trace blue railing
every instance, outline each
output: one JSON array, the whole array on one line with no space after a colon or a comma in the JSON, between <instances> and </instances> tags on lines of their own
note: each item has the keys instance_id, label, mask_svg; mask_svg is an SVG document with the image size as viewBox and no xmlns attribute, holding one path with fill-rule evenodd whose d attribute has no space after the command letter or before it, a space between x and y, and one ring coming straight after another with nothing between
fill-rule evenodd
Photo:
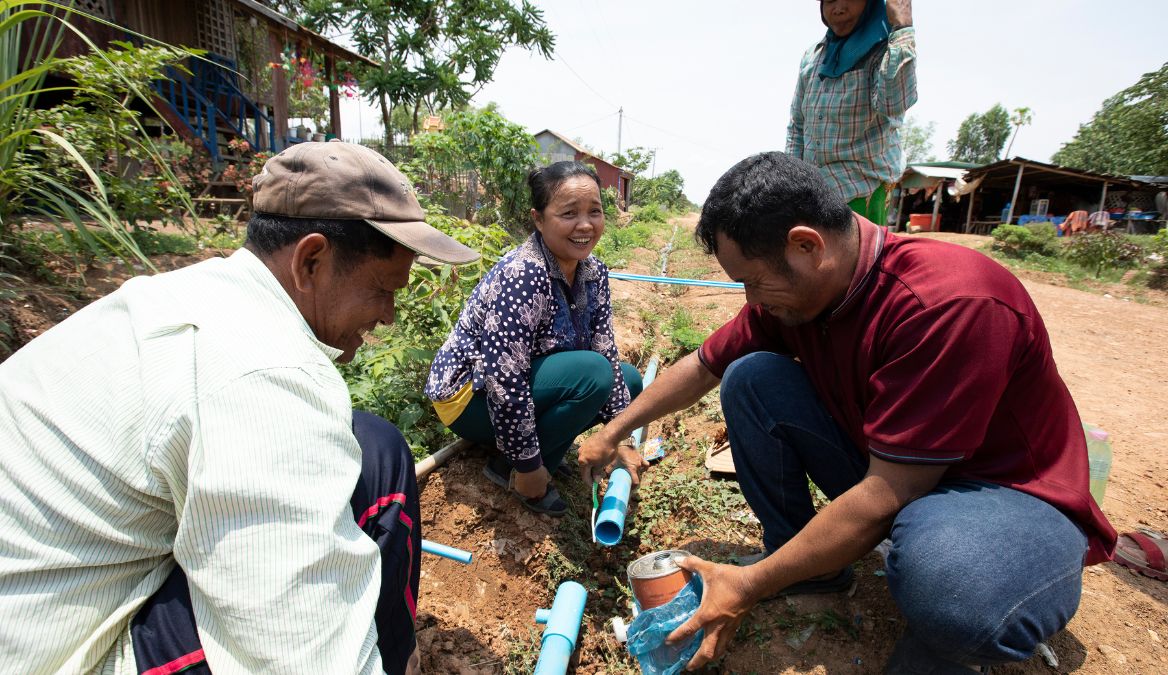
<instances>
[{"instance_id":1,"label":"blue railing","mask_svg":"<svg viewBox=\"0 0 1168 675\"><path fill-rule=\"evenodd\" d=\"M276 150L276 135L274 125L266 112L243 92L239 86L235 62L216 54L207 54L204 59L191 59L192 81L205 97L217 104L220 114L236 134L249 142L253 149ZM260 142L262 129L266 129L266 144Z\"/></svg>"},{"instance_id":2,"label":"blue railing","mask_svg":"<svg viewBox=\"0 0 1168 675\"><path fill-rule=\"evenodd\" d=\"M221 158L218 140L218 132L221 126L236 136L245 140L255 149L276 150L276 136L271 117L239 89L234 62L221 56L209 54L204 59L190 58L191 77L168 65L165 73L168 79L154 81L154 89L177 113L187 125L192 134L204 144L214 161L218 162ZM260 144L261 129L266 129L266 144Z\"/></svg>"},{"instance_id":3,"label":"blue railing","mask_svg":"<svg viewBox=\"0 0 1168 675\"><path fill-rule=\"evenodd\" d=\"M218 113L214 104L196 90L177 69L167 66L165 73L168 79L154 81L153 85L154 91L172 107L194 136L204 144L214 161L218 161L220 157L217 139L217 127L216 120Z\"/></svg>"}]
</instances>

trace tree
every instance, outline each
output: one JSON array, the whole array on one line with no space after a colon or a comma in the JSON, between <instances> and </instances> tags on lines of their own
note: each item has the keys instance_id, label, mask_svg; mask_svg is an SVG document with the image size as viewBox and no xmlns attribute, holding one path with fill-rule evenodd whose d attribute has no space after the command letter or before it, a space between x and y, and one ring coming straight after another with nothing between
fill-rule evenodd
<instances>
[{"instance_id":1,"label":"tree","mask_svg":"<svg viewBox=\"0 0 1168 675\"><path fill-rule=\"evenodd\" d=\"M996 104L983 114L974 113L967 117L961 124L956 138L948 142L947 147L952 160L983 164L991 163L1000 159L1002 149L1010 133L1010 118L1008 112L1000 104Z\"/></svg>"},{"instance_id":2,"label":"tree","mask_svg":"<svg viewBox=\"0 0 1168 675\"><path fill-rule=\"evenodd\" d=\"M1061 165L1105 173L1124 175L1168 175L1168 62L1158 70L1143 75L1137 83L1108 98L1088 123L1080 126L1074 138L1053 155L1052 161Z\"/></svg>"},{"instance_id":3,"label":"tree","mask_svg":"<svg viewBox=\"0 0 1168 675\"><path fill-rule=\"evenodd\" d=\"M321 33L339 32L348 34L359 53L380 63L381 67L364 69L361 85L369 100L380 104L387 143L391 144L391 107L412 106L415 132L420 106L459 108L466 105L478 90L491 80L502 54L512 45L535 51L550 59L555 38L545 24L542 11L525 0L517 7L508 0L412 0L408 2L371 2L367 0L302 0L307 25Z\"/></svg>"},{"instance_id":4,"label":"tree","mask_svg":"<svg viewBox=\"0 0 1168 675\"><path fill-rule=\"evenodd\" d=\"M537 142L524 128L507 120L491 109L454 113L447 117L445 130L417 135L413 143L418 155L405 169L416 183L429 183L428 175L451 176L458 172L472 170L477 173L486 206L478 211L478 222L497 220L516 232L522 232L529 221L527 175L539 162Z\"/></svg>"},{"instance_id":5,"label":"tree","mask_svg":"<svg viewBox=\"0 0 1168 675\"><path fill-rule=\"evenodd\" d=\"M655 151L640 146L627 149L624 153L615 153L606 158L611 163L635 175L640 175L647 171L652 163L654 158Z\"/></svg>"},{"instance_id":6,"label":"tree","mask_svg":"<svg viewBox=\"0 0 1168 675\"><path fill-rule=\"evenodd\" d=\"M1010 151L1014 141L1020 128L1031 123L1033 116L1031 109L1027 107L1020 107L1015 109L1010 118L1010 122L1015 127L1006 150L1006 157L1010 157Z\"/></svg>"},{"instance_id":7,"label":"tree","mask_svg":"<svg viewBox=\"0 0 1168 675\"><path fill-rule=\"evenodd\" d=\"M906 164L927 161L935 161L935 156L932 152L932 138L936 125L935 121L924 125L920 124L912 117L907 117L901 131L902 146Z\"/></svg>"}]
</instances>

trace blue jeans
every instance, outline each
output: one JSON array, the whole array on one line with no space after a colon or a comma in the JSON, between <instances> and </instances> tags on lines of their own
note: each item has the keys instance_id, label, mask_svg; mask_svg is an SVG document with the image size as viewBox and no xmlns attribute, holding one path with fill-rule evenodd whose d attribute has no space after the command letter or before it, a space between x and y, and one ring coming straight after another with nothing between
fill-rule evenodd
<instances>
[{"instance_id":1,"label":"blue jeans","mask_svg":"<svg viewBox=\"0 0 1168 675\"><path fill-rule=\"evenodd\" d=\"M893 522L886 573L891 594L907 621L906 633L894 654L896 673L960 673L965 664L988 665L1027 659L1038 644L1066 626L1078 607L1086 537L1072 521L1046 502L1015 490L982 481L942 481L934 490L902 509ZM760 352L738 359L726 372L721 385L721 398L738 479L745 497L763 525L765 550L773 552L796 534L814 515L808 477L832 500L857 483L866 473L868 461L826 411L798 362L777 354Z\"/></svg>"}]
</instances>

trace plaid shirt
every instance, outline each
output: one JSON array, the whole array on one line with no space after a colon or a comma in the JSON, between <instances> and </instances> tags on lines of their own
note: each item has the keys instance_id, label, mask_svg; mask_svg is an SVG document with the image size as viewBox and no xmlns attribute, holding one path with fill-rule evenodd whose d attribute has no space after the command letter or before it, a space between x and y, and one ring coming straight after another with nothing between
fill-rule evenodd
<instances>
[{"instance_id":1,"label":"plaid shirt","mask_svg":"<svg viewBox=\"0 0 1168 675\"><path fill-rule=\"evenodd\" d=\"M915 32L911 26L892 32L886 49L877 49L856 67L838 78L821 78L818 73L824 54L825 41L816 44L803 56L787 134L787 153L819 166L825 177L848 200L871 195L880 185L896 182L904 168L899 133L904 114L917 100L915 64Z\"/></svg>"}]
</instances>

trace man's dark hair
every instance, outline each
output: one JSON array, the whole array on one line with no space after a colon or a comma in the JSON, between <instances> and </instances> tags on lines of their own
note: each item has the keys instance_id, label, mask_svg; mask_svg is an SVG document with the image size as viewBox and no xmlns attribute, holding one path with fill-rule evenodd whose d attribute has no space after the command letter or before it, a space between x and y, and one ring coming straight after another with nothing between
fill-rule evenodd
<instances>
[{"instance_id":1,"label":"man's dark hair","mask_svg":"<svg viewBox=\"0 0 1168 675\"><path fill-rule=\"evenodd\" d=\"M254 213L248 222L245 246L259 255L270 255L310 234L318 233L324 235L336 249L338 265L346 268L355 266L367 258L389 258L394 252L396 242L364 221L308 218L294 218L272 214Z\"/></svg>"},{"instance_id":2,"label":"man's dark hair","mask_svg":"<svg viewBox=\"0 0 1168 675\"><path fill-rule=\"evenodd\" d=\"M825 232L847 233L853 225L852 214L847 204L827 183L815 166L780 152L769 152L755 155L742 160L719 178L705 201L694 236L708 254L717 254L717 233L721 232L740 247L744 256L752 258L773 257L784 249L790 229L795 225L804 224ZM780 254L777 260L781 266L786 260Z\"/></svg>"},{"instance_id":3,"label":"man's dark hair","mask_svg":"<svg viewBox=\"0 0 1168 675\"><path fill-rule=\"evenodd\" d=\"M530 173L527 180L531 193L531 200L532 208L538 212L542 213L562 183L575 176L585 176L596 182L597 186L601 187L600 180L595 170L590 166L578 161L560 161L541 168L537 168Z\"/></svg>"}]
</instances>

